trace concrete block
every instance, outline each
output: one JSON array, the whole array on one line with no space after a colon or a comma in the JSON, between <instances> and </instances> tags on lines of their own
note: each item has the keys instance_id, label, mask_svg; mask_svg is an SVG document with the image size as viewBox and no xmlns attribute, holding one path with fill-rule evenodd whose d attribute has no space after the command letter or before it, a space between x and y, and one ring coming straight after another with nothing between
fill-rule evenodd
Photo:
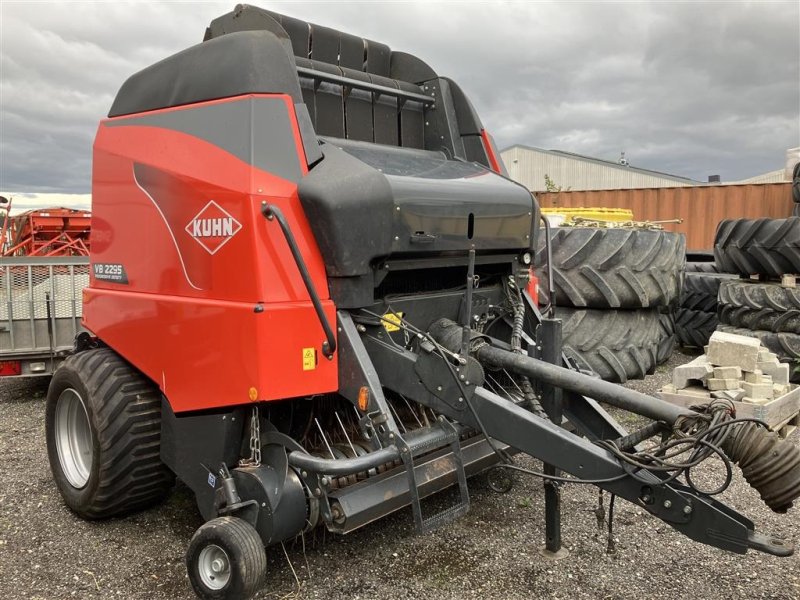
<instances>
[{"instance_id":1,"label":"concrete block","mask_svg":"<svg viewBox=\"0 0 800 600\"><path fill-rule=\"evenodd\" d=\"M769 399L761 398L759 399L746 396L744 396L741 401L752 404L757 404L761 405L765 404L770 401Z\"/></svg>"},{"instance_id":2,"label":"concrete block","mask_svg":"<svg viewBox=\"0 0 800 600\"><path fill-rule=\"evenodd\" d=\"M738 380L742 378L742 371L740 367L734 366L729 366L727 367L715 367L714 370L713 377L719 379L736 379Z\"/></svg>"},{"instance_id":3,"label":"concrete block","mask_svg":"<svg viewBox=\"0 0 800 600\"><path fill-rule=\"evenodd\" d=\"M698 362L696 358L695 360L687 364L676 367L673 372L672 384L679 390L688 387L692 381L699 382L703 382L713 374L713 368L710 364L703 362Z\"/></svg>"},{"instance_id":4,"label":"concrete block","mask_svg":"<svg viewBox=\"0 0 800 600\"><path fill-rule=\"evenodd\" d=\"M744 382L743 387L746 397L758 399L773 399L773 389L771 383L752 383Z\"/></svg>"},{"instance_id":5,"label":"concrete block","mask_svg":"<svg viewBox=\"0 0 800 600\"><path fill-rule=\"evenodd\" d=\"M786 363L778 363L776 364L771 364L765 367L764 373L772 377L773 383L784 385L789 384L790 370L790 365Z\"/></svg>"},{"instance_id":6,"label":"concrete block","mask_svg":"<svg viewBox=\"0 0 800 600\"><path fill-rule=\"evenodd\" d=\"M706 344L703 348L704 355L707 355L709 350L709 346L707 345Z\"/></svg>"},{"instance_id":7,"label":"concrete block","mask_svg":"<svg viewBox=\"0 0 800 600\"><path fill-rule=\"evenodd\" d=\"M787 393L787 386L779 384L773 384L773 398L779 398Z\"/></svg>"},{"instance_id":8,"label":"concrete block","mask_svg":"<svg viewBox=\"0 0 800 600\"><path fill-rule=\"evenodd\" d=\"M690 386L686 388L679 390L679 393L706 399L710 399L710 392L704 388L699 386Z\"/></svg>"},{"instance_id":9,"label":"concrete block","mask_svg":"<svg viewBox=\"0 0 800 600\"><path fill-rule=\"evenodd\" d=\"M762 376L762 383L774 384L773 379L771 375L765 374L763 375Z\"/></svg>"},{"instance_id":10,"label":"concrete block","mask_svg":"<svg viewBox=\"0 0 800 600\"><path fill-rule=\"evenodd\" d=\"M760 369L756 369L755 371L751 372L744 372L744 381L750 383L762 383L763 374Z\"/></svg>"},{"instance_id":11,"label":"concrete block","mask_svg":"<svg viewBox=\"0 0 800 600\"><path fill-rule=\"evenodd\" d=\"M760 344L758 339L719 331L715 331L711 336L709 344L708 361L715 366L738 366L744 371L756 371Z\"/></svg>"},{"instance_id":12,"label":"concrete block","mask_svg":"<svg viewBox=\"0 0 800 600\"><path fill-rule=\"evenodd\" d=\"M720 399L736 401L740 401L742 397L744 397L744 389L737 389L735 390L728 390L716 391L710 392L710 396L716 399Z\"/></svg>"},{"instance_id":13,"label":"concrete block","mask_svg":"<svg viewBox=\"0 0 800 600\"><path fill-rule=\"evenodd\" d=\"M706 382L708 390L713 391L725 390L729 390L738 388L740 384L740 380L735 378L731 379L709 378Z\"/></svg>"},{"instance_id":14,"label":"concrete block","mask_svg":"<svg viewBox=\"0 0 800 600\"><path fill-rule=\"evenodd\" d=\"M728 396L730 400L735 401L741 401L745 395L745 391L740 388L733 390L728 390L724 392Z\"/></svg>"},{"instance_id":15,"label":"concrete block","mask_svg":"<svg viewBox=\"0 0 800 600\"><path fill-rule=\"evenodd\" d=\"M761 348L759 351L757 360L760 362L772 362L778 359L776 354L769 351L769 350Z\"/></svg>"}]
</instances>

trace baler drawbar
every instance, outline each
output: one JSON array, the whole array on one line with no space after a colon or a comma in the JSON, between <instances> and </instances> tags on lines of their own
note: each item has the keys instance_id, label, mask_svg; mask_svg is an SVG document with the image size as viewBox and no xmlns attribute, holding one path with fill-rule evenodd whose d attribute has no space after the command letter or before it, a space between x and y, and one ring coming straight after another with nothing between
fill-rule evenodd
<instances>
[{"instance_id":1,"label":"baler drawbar","mask_svg":"<svg viewBox=\"0 0 800 600\"><path fill-rule=\"evenodd\" d=\"M127 513L161 500L179 477L193 492L204 521L189 544L186 560L191 584L201 598L248 598L265 584L266 548L319 527L344 534L410 505L417 532L430 531L467 513L470 502L468 478L483 473L494 491L510 490L514 472L537 476L546 481L547 551L560 550L559 486L563 483L590 484L635 504L693 540L736 553L756 550L781 557L793 553L791 543L758 533L750 520L713 498L730 485L735 464L771 509L784 513L800 495L800 451L756 420L737 418L732 404L717 400L686 410L580 372L561 351L561 322L532 296L532 257L540 234L550 240L532 193L508 178L493 143L463 90L418 58L374 41L242 4L210 23L203 42L145 69L126 80L97 133L94 147L91 281L84 293L83 327L72 354L55 372L48 393L46 424L50 466L65 503L80 516L94 519ZM701 489L692 478L692 469L712 456L724 471L718 489ZM598 402L648 418L650 423L629 434ZM451 506L431 514L427 497L454 486L459 494ZM514 464L518 453L542 460L542 472ZM554 299L552 276L544 284Z\"/></svg>"}]
</instances>

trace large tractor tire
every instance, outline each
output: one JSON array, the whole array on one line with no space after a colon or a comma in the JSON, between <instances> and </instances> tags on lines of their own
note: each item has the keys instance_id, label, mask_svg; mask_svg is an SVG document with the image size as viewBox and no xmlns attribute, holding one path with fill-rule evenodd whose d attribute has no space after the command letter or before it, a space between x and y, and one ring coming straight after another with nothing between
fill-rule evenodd
<instances>
[{"instance_id":1,"label":"large tractor tire","mask_svg":"<svg viewBox=\"0 0 800 600\"><path fill-rule=\"evenodd\" d=\"M581 369L594 372L604 380L623 383L630 379L641 379L655 370L662 333L659 310L601 310L560 308L556 312L556 316L562 319L563 351Z\"/></svg>"},{"instance_id":2,"label":"large tractor tire","mask_svg":"<svg viewBox=\"0 0 800 600\"><path fill-rule=\"evenodd\" d=\"M742 280L722 282L719 292L719 322L729 325L748 329L770 331L776 333L789 333L800 334L800 289L783 287L776 283L766 283Z\"/></svg>"},{"instance_id":3,"label":"large tractor tire","mask_svg":"<svg viewBox=\"0 0 800 600\"><path fill-rule=\"evenodd\" d=\"M713 262L686 262L685 267L685 273L693 273L697 272L702 273L719 273L719 269L717 268L716 263L712 261Z\"/></svg>"},{"instance_id":4,"label":"large tractor tire","mask_svg":"<svg viewBox=\"0 0 800 600\"><path fill-rule=\"evenodd\" d=\"M793 200L796 204L800 204L800 161L795 166L793 170L793 174L792 191ZM794 208L797 210L797 207Z\"/></svg>"},{"instance_id":5,"label":"large tractor tire","mask_svg":"<svg viewBox=\"0 0 800 600\"><path fill-rule=\"evenodd\" d=\"M717 309L717 299L720 283L735 276L727 274L700 272L687 272L684 279L680 304L674 311L675 330L679 343L684 346L701 348L708 343L709 338L718 324Z\"/></svg>"},{"instance_id":6,"label":"large tractor tire","mask_svg":"<svg viewBox=\"0 0 800 600\"><path fill-rule=\"evenodd\" d=\"M656 363L660 365L668 361L674 351L677 341L674 318L671 313L661 313L659 319L659 340L657 348Z\"/></svg>"},{"instance_id":7,"label":"large tractor tire","mask_svg":"<svg viewBox=\"0 0 800 600\"><path fill-rule=\"evenodd\" d=\"M718 317L716 312L710 312L680 308L675 311L675 330L679 343L683 346L701 348L708 344L711 335L718 326Z\"/></svg>"},{"instance_id":8,"label":"large tractor tire","mask_svg":"<svg viewBox=\"0 0 800 600\"><path fill-rule=\"evenodd\" d=\"M67 506L80 516L89 519L105 518L145 508L164 498L174 484L174 476L160 460L161 397L157 387L107 347L84 351L67 358L56 371L49 386L46 411L46 440L51 469L58 488Z\"/></svg>"},{"instance_id":9,"label":"large tractor tire","mask_svg":"<svg viewBox=\"0 0 800 600\"><path fill-rule=\"evenodd\" d=\"M586 308L635 308L668 306L678 302L685 256L685 236L671 232L635 229L611 228L557 227L552 238L553 272L556 305ZM542 239L537 252L537 265L545 265L545 243ZM543 305L549 303L544 286L539 286L544 296L539 299Z\"/></svg>"},{"instance_id":10,"label":"large tractor tire","mask_svg":"<svg viewBox=\"0 0 800 600\"><path fill-rule=\"evenodd\" d=\"M792 217L785 219L762 219L750 220L746 219L722 220L717 229L714 248L715 262L721 271L746 275L756 274L769 277L778 277L784 274L800 274L800 217Z\"/></svg>"},{"instance_id":11,"label":"large tractor tire","mask_svg":"<svg viewBox=\"0 0 800 600\"><path fill-rule=\"evenodd\" d=\"M686 273L683 284L681 296L680 307L686 309L697 311L715 312L717 308L719 290L721 282L733 278L731 274L705 273L695 272L697 273Z\"/></svg>"}]
</instances>

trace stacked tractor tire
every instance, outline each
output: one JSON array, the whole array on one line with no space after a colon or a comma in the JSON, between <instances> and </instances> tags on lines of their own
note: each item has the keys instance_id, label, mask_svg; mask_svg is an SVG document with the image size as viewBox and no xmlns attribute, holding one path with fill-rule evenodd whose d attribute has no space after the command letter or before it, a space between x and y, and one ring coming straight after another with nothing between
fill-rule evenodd
<instances>
[{"instance_id":1,"label":"stacked tractor tire","mask_svg":"<svg viewBox=\"0 0 800 600\"><path fill-rule=\"evenodd\" d=\"M800 217L791 217L786 219L726 220L719 224L715 238L714 257L718 269L735 277L721 282L718 297L718 330L757 338L784 362L794 363L800 360L800 288L795 287L795 276L800 275Z\"/></svg>"},{"instance_id":2,"label":"stacked tractor tire","mask_svg":"<svg viewBox=\"0 0 800 600\"><path fill-rule=\"evenodd\" d=\"M701 349L708 344L710 336L716 329L718 325L718 295L721 282L730 279L735 279L736 275L725 273L720 273L714 262L697 262L691 261L686 263L685 274L680 300L673 313L675 330L678 342L685 347Z\"/></svg>"},{"instance_id":3,"label":"stacked tractor tire","mask_svg":"<svg viewBox=\"0 0 800 600\"><path fill-rule=\"evenodd\" d=\"M658 230L630 228L560 227L552 230L552 268L555 314L563 320L563 351L581 369L594 372L605 380L620 382L642 378L668 359L676 345L671 310L679 302L685 258L685 239L683 235ZM545 240L539 242L536 260L540 282L540 307L550 305L547 288Z\"/></svg>"}]
</instances>

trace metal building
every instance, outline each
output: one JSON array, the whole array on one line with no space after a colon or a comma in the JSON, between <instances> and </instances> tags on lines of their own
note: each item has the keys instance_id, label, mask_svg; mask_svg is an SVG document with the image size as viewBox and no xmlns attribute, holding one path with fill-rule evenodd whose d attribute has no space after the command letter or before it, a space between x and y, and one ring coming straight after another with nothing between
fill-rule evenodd
<instances>
[{"instance_id":1,"label":"metal building","mask_svg":"<svg viewBox=\"0 0 800 600\"><path fill-rule=\"evenodd\" d=\"M571 191L639 188L683 187L697 185L704 183L687 178L630 166L621 157L621 162L613 162L557 150L548 150L522 145L514 145L502 151L501 155L511 178L521 183L534 192L546 191L545 174L557 186Z\"/></svg>"}]
</instances>

